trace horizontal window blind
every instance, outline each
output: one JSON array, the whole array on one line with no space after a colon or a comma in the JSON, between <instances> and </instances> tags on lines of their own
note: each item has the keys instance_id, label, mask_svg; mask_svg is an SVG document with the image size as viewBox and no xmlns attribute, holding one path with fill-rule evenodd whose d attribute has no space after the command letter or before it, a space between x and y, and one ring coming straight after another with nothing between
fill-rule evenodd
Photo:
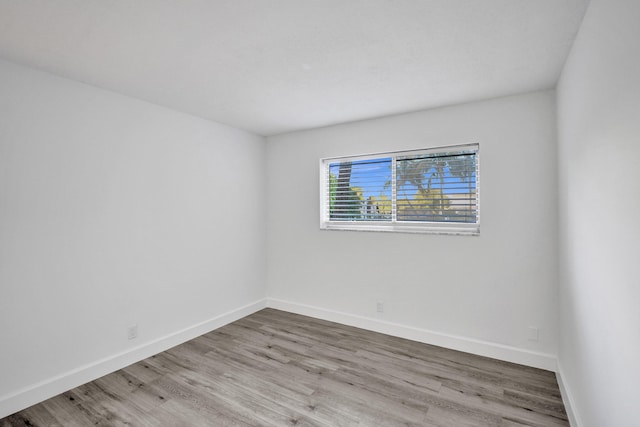
<instances>
[{"instance_id":1,"label":"horizontal window blind","mask_svg":"<svg viewBox=\"0 0 640 427\"><path fill-rule=\"evenodd\" d=\"M453 232L458 229L476 234L479 230L478 144L468 145L348 157L321 160L321 228L381 229L385 231L428 231L430 227Z\"/></svg>"},{"instance_id":2,"label":"horizontal window blind","mask_svg":"<svg viewBox=\"0 0 640 427\"><path fill-rule=\"evenodd\" d=\"M405 221L440 222L451 223L475 223L477 218L476 165L476 152L460 151L458 152L436 153L400 157L396 158L397 212L397 221Z\"/></svg>"},{"instance_id":3,"label":"horizontal window blind","mask_svg":"<svg viewBox=\"0 0 640 427\"><path fill-rule=\"evenodd\" d=\"M367 160L345 161L330 163L328 176L329 200L329 220L358 221L380 221L391 220L392 203L391 197L392 158L380 158Z\"/></svg>"}]
</instances>

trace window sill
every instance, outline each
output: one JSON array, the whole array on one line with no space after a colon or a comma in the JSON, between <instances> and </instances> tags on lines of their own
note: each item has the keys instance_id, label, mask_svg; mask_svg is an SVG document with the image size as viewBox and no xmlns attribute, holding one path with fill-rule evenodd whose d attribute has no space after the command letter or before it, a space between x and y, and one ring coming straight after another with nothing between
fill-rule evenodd
<instances>
[{"instance_id":1,"label":"window sill","mask_svg":"<svg viewBox=\"0 0 640 427\"><path fill-rule=\"evenodd\" d=\"M473 224L463 225L457 224L453 226L449 224L411 224L405 223L385 224L366 222L360 222L346 221L342 222L321 223L320 228L324 230L351 231L388 232L422 234L457 235L476 236L480 234L479 224Z\"/></svg>"}]
</instances>

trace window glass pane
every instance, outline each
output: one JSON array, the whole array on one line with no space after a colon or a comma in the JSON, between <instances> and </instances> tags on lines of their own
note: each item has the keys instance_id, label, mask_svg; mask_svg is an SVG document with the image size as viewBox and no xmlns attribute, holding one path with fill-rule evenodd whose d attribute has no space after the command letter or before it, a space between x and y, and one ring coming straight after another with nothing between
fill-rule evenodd
<instances>
[{"instance_id":1,"label":"window glass pane","mask_svg":"<svg viewBox=\"0 0 640 427\"><path fill-rule=\"evenodd\" d=\"M476 152L453 152L428 154L415 156L398 157L396 164L397 206L397 221L472 223L477 222L476 164Z\"/></svg>"},{"instance_id":2,"label":"window glass pane","mask_svg":"<svg viewBox=\"0 0 640 427\"><path fill-rule=\"evenodd\" d=\"M391 198L392 194L391 174L392 158L372 159L335 162L329 164L329 219L336 221L389 221L392 216L391 210L392 206Z\"/></svg>"},{"instance_id":3,"label":"window glass pane","mask_svg":"<svg viewBox=\"0 0 640 427\"><path fill-rule=\"evenodd\" d=\"M479 235L479 178L478 174L479 144L465 144L456 146L429 148L336 158L321 159L321 200L320 229L380 231Z\"/></svg>"}]
</instances>

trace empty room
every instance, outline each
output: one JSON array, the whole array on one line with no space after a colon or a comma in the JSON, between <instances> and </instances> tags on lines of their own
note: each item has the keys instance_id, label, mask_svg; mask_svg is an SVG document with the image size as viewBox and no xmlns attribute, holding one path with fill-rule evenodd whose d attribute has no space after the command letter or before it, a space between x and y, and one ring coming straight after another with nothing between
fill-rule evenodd
<instances>
[{"instance_id":1,"label":"empty room","mask_svg":"<svg viewBox=\"0 0 640 427\"><path fill-rule=\"evenodd\" d=\"M636 0L0 0L0 426L359 426L640 427L640 273L640 2Z\"/></svg>"}]
</instances>

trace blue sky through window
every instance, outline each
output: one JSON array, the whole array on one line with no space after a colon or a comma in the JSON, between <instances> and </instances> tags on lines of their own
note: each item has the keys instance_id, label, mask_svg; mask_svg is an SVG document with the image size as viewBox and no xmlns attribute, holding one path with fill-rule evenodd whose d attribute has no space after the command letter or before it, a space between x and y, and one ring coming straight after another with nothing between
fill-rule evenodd
<instances>
[{"instance_id":1,"label":"blue sky through window","mask_svg":"<svg viewBox=\"0 0 640 427\"><path fill-rule=\"evenodd\" d=\"M350 187L361 190L365 200L372 196L378 198L383 195L391 199L391 158L381 158L352 161ZM440 178L434 175L434 167L422 175L425 187L429 176L433 176L431 184L432 188L439 189L442 183L443 194L452 194L467 193L476 189L475 165L474 163L472 175L466 180L452 174L448 165L443 168L444 172L441 183ZM398 198L413 198L419 188L407 182L402 183L397 181ZM336 178L339 176L340 162L330 164L329 172Z\"/></svg>"},{"instance_id":2,"label":"blue sky through window","mask_svg":"<svg viewBox=\"0 0 640 427\"><path fill-rule=\"evenodd\" d=\"M378 198L382 195L384 195L391 199L391 158L383 158L379 159L372 159L352 161L351 177L350 184L351 188L361 189L365 200L372 196ZM330 173L338 179L339 176L340 163L330 163Z\"/></svg>"}]
</instances>

